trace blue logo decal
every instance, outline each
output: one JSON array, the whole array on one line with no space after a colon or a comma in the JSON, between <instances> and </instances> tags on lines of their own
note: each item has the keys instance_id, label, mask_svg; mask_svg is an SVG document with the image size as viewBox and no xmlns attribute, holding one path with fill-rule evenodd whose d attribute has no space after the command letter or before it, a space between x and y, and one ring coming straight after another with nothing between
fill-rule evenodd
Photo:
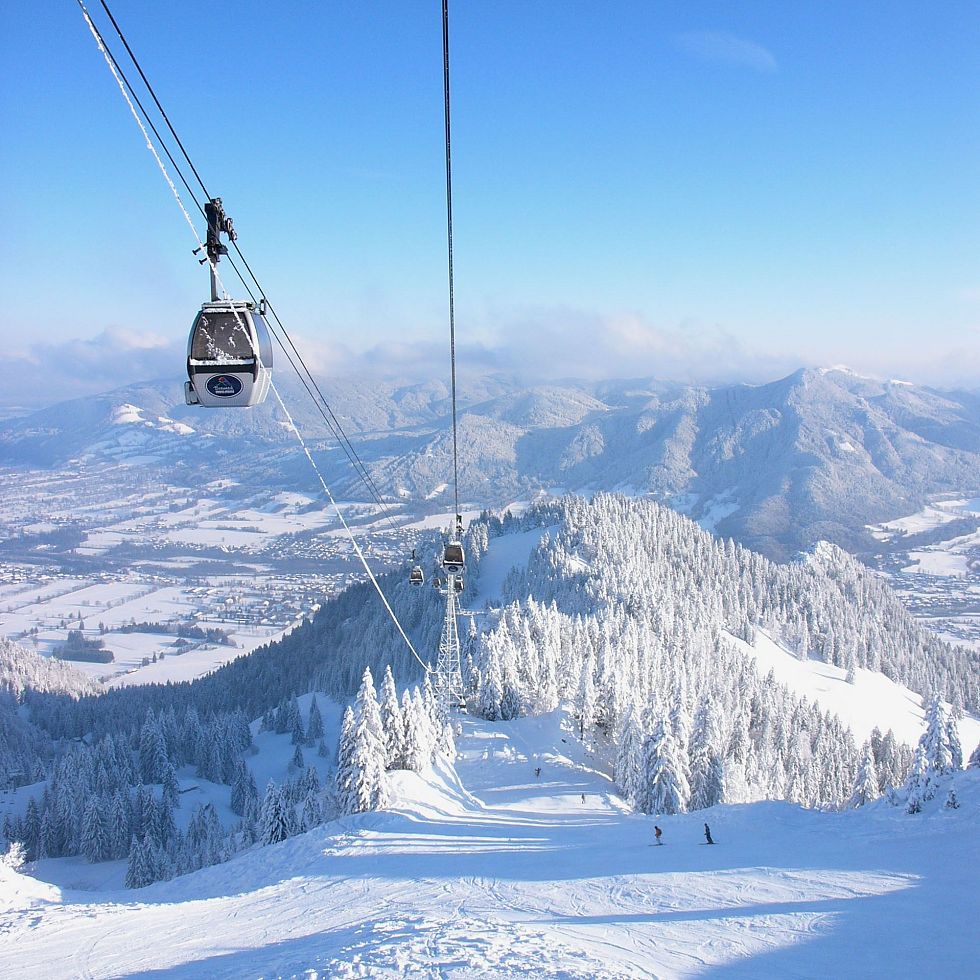
<instances>
[{"instance_id":1,"label":"blue logo decal","mask_svg":"<svg viewBox=\"0 0 980 980\"><path fill-rule=\"evenodd\" d=\"M219 375L210 378L206 383L207 390L213 395L217 397L231 397L239 394L242 390L243 386L241 381L236 377L232 375Z\"/></svg>"}]
</instances>

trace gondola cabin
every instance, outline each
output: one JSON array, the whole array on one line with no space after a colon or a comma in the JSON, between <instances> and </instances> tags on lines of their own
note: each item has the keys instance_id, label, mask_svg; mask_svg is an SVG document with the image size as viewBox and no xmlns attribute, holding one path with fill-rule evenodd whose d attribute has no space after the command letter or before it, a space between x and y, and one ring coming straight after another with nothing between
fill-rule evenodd
<instances>
[{"instance_id":1,"label":"gondola cabin","mask_svg":"<svg viewBox=\"0 0 980 980\"><path fill-rule=\"evenodd\" d=\"M447 573L454 574L458 574L462 572L464 567L464 554L462 544L456 541L448 543L445 547L442 564Z\"/></svg>"},{"instance_id":2,"label":"gondola cabin","mask_svg":"<svg viewBox=\"0 0 980 980\"><path fill-rule=\"evenodd\" d=\"M188 341L187 362L188 381L184 383L186 404L208 407L246 407L259 404L265 400L270 389L273 357L270 333L263 313L248 301L219 300L203 304L193 323Z\"/></svg>"},{"instance_id":3,"label":"gondola cabin","mask_svg":"<svg viewBox=\"0 0 980 980\"><path fill-rule=\"evenodd\" d=\"M422 586L424 583L424 576L423 569L417 565L410 571L410 584L413 586Z\"/></svg>"}]
</instances>

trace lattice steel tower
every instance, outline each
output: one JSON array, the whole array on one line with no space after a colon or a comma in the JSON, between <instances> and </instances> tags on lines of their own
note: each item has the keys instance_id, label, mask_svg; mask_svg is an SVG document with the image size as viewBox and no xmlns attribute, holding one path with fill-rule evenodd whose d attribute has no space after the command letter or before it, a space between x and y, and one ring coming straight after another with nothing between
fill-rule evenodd
<instances>
[{"instance_id":1,"label":"lattice steel tower","mask_svg":"<svg viewBox=\"0 0 980 980\"><path fill-rule=\"evenodd\" d=\"M439 705L444 721L449 720L451 710L462 705L464 701L461 667L461 649L458 628L458 616L457 587L462 581L460 576L450 573L446 580L446 609L443 627L441 634L436 669L436 682Z\"/></svg>"}]
</instances>

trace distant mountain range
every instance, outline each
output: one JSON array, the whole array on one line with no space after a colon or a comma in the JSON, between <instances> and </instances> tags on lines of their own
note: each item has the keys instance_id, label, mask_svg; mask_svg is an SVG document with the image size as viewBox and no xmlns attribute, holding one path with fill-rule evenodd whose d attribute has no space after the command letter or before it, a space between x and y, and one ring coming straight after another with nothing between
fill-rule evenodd
<instances>
[{"instance_id":1,"label":"distant mountain range","mask_svg":"<svg viewBox=\"0 0 980 980\"><path fill-rule=\"evenodd\" d=\"M692 516L704 526L781 560L823 538L857 553L870 544L865 525L912 513L937 492L980 493L980 393L944 392L903 382L870 380L841 369L806 369L769 384L702 387L650 380L591 383L572 381L529 387L512 378L493 376L465 384L459 421L461 494L472 506L499 506L543 492L614 490L650 495ZM76 459L107 460L169 472L183 480L224 477L255 485L313 487L311 474L274 399L254 410L218 412L184 406L178 382L141 384L54 406L22 418L0 422L0 463L60 467ZM442 504L452 472L448 389L443 383L403 384L362 379L328 380L322 387L382 493L420 510ZM279 379L282 395L333 487L350 500L367 496L304 390L290 379Z\"/></svg>"}]
</instances>

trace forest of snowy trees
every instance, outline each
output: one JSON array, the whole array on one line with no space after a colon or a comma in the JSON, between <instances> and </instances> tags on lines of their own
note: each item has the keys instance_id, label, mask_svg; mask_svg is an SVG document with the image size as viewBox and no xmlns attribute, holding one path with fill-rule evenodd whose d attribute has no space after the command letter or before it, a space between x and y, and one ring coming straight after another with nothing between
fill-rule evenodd
<instances>
[{"instance_id":1,"label":"forest of snowy trees","mask_svg":"<svg viewBox=\"0 0 980 980\"><path fill-rule=\"evenodd\" d=\"M151 709L137 733L109 733L91 745L81 739L63 753L39 798L30 798L24 816L5 821L4 837L21 842L25 861L82 854L90 862L128 858L126 885L137 887L223 861L247 846L273 844L341 815L380 808L387 803L385 772L397 769L423 770L439 752L452 759L452 735L440 721L431 683L403 693L399 702L392 672L385 672L380 702L369 670L365 670L355 705L346 709L337 757L336 785L322 786L315 767L305 765L303 749L334 759L334 747L325 745L322 716L315 696L304 718L295 696L263 714L259 728L290 736L295 749L289 768L293 775L280 783L270 781L261 795L246 761L253 743L251 728L241 712L201 719L192 705L179 716L169 707L158 716ZM233 828L223 827L212 802L197 806L184 833L178 831L174 813L181 805L178 770L191 766L197 778L231 786L231 809L240 818Z\"/></svg>"},{"instance_id":2,"label":"forest of snowy trees","mask_svg":"<svg viewBox=\"0 0 980 980\"><path fill-rule=\"evenodd\" d=\"M651 501L600 493L590 501L572 497L532 508L520 519L485 518L470 529L478 556L488 536L536 527L555 527L553 538L535 552L527 569L513 574L505 585L504 601L520 600L529 595L571 613L621 602L632 610L646 603L672 611L684 618L688 609L710 628L727 629L737 636L749 636L753 627L763 628L803 659L814 656L845 669L861 667L880 672L928 698L939 693L958 710L980 711L980 652L953 646L917 624L883 580L836 546L822 543L799 561L781 566L727 539L717 539L688 519Z\"/></svg>"},{"instance_id":3,"label":"forest of snowy trees","mask_svg":"<svg viewBox=\"0 0 980 980\"><path fill-rule=\"evenodd\" d=\"M877 732L860 751L839 721L759 673L726 636L750 639L756 628L765 628L803 658L814 655L842 667L876 669L929 695L945 694L958 712L977 703L979 675L977 654L950 647L918 626L879 580L838 549L823 545L803 562L781 567L727 541L719 541L676 513L650 502L600 494L590 502L571 498L531 510L521 519L487 520L471 529L471 551L480 556L492 535L539 526L551 529L524 569L512 572L504 585L505 608L468 659L465 680L477 712L492 719L550 710L563 701L573 702L582 732L612 741L616 752L616 779L622 791L641 811L661 813L761 798L787 799L807 805L841 805L853 796L859 771L865 771L865 793L872 794L870 771L860 763L872 759L876 796L904 784L913 761L911 752L890 733Z\"/></svg>"},{"instance_id":4,"label":"forest of snowy trees","mask_svg":"<svg viewBox=\"0 0 980 980\"><path fill-rule=\"evenodd\" d=\"M474 597L481 559L497 535L541 527L543 539L526 564L508 574L499 603L465 639L463 682L470 710L494 721L571 706L580 737L605 751L623 794L642 812L664 813L763 798L789 799L808 806L861 805L885 793L909 807L936 790L936 774L963 764L940 694L952 704L953 715L980 703L978 657L921 630L881 581L837 548L822 546L802 561L784 567L706 533L688 519L651 502L600 494L591 502L572 497L535 507L520 518L483 516L467 531L467 603ZM192 682L125 687L97 693L64 667L8 643L0 654L0 775L8 786L46 781L24 813L5 827L5 837L23 842L28 859L81 853L93 861L128 857L130 884L137 885L220 861L241 848L276 841L335 816L385 806L388 770L425 768L438 752L452 757L452 735L436 712L433 691L369 585L356 585L324 603L317 615L282 639ZM749 639L763 628L802 658L818 657L847 669L876 669L930 698L930 736L915 754L886 731L859 747L839 720L759 673L732 638ZM436 651L443 615L442 600L432 589L412 589L403 576L385 575L381 584L418 649ZM200 778L229 786L236 825L223 827L212 804L202 805L179 833L173 815L180 802L176 773L187 766ZM248 767L255 718L265 730L288 734L295 748L288 778L259 789ZM316 699L302 716L297 699L314 689L352 705L345 712L339 746L326 744ZM330 758L333 776L324 785L303 754ZM393 678L421 686L399 696Z\"/></svg>"}]
</instances>

